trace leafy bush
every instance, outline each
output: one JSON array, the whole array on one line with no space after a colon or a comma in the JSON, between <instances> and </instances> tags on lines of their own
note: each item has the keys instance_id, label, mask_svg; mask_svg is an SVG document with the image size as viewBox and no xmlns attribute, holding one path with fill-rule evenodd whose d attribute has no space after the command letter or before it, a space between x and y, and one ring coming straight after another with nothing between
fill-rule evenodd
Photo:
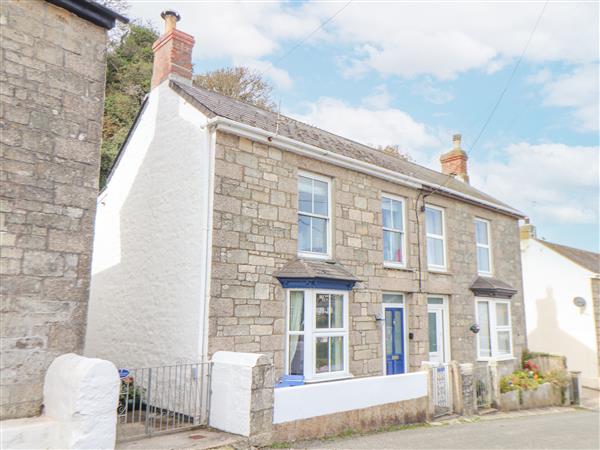
<instances>
[{"instance_id":1,"label":"leafy bush","mask_svg":"<svg viewBox=\"0 0 600 450\"><path fill-rule=\"evenodd\" d=\"M532 371L519 370L500 379L500 391L503 393L515 390L534 390L545 381L539 374Z\"/></svg>"}]
</instances>

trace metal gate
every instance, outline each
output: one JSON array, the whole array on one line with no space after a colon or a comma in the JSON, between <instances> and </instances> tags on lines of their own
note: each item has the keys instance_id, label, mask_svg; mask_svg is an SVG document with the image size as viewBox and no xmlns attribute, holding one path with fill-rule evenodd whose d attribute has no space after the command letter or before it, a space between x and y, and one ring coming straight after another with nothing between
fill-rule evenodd
<instances>
[{"instance_id":1,"label":"metal gate","mask_svg":"<svg viewBox=\"0 0 600 450\"><path fill-rule=\"evenodd\" d=\"M211 366L209 362L133 369L120 369L121 385L118 408L118 416L117 437L119 441L200 426L207 423L210 403L210 387Z\"/></svg>"},{"instance_id":2,"label":"metal gate","mask_svg":"<svg viewBox=\"0 0 600 450\"><path fill-rule=\"evenodd\" d=\"M446 363L436 363L431 368L432 385L433 397L433 401L435 409L434 413L434 417L438 417L452 412L452 396L451 381L449 365Z\"/></svg>"},{"instance_id":3,"label":"metal gate","mask_svg":"<svg viewBox=\"0 0 600 450\"><path fill-rule=\"evenodd\" d=\"M477 398L477 405L478 409L486 409L491 407L491 397L492 393L491 391L492 381L489 367L486 363L485 365L479 365L474 367L473 379Z\"/></svg>"}]
</instances>

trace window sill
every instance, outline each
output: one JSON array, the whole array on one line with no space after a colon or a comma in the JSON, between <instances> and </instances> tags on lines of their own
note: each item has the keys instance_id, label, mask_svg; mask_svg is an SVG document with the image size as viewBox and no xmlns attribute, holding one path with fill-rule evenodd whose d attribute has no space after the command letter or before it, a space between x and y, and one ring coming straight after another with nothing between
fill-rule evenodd
<instances>
[{"instance_id":1,"label":"window sill","mask_svg":"<svg viewBox=\"0 0 600 450\"><path fill-rule=\"evenodd\" d=\"M478 357L477 361L480 362L502 361L504 361L516 360L516 357L512 355L504 355L506 356L490 357Z\"/></svg>"},{"instance_id":2,"label":"window sill","mask_svg":"<svg viewBox=\"0 0 600 450\"><path fill-rule=\"evenodd\" d=\"M405 264L390 262L384 262L383 265L384 268L387 269L397 270L411 272L415 272L416 270L417 269L410 268L405 265Z\"/></svg>"},{"instance_id":3,"label":"window sill","mask_svg":"<svg viewBox=\"0 0 600 450\"><path fill-rule=\"evenodd\" d=\"M430 273L444 275L452 275L454 274L450 272L446 269L439 268L441 269L435 268L428 268L428 272Z\"/></svg>"},{"instance_id":4,"label":"window sill","mask_svg":"<svg viewBox=\"0 0 600 450\"><path fill-rule=\"evenodd\" d=\"M300 258L311 259L328 260L332 260L332 259L331 255L326 254L312 253L302 252L298 252L297 255Z\"/></svg>"},{"instance_id":5,"label":"window sill","mask_svg":"<svg viewBox=\"0 0 600 450\"><path fill-rule=\"evenodd\" d=\"M353 374L347 373L340 373L342 374L331 375L333 376L319 377L313 377L312 379L306 380L305 379L305 384L311 384L332 381L337 381L354 378Z\"/></svg>"},{"instance_id":6,"label":"window sill","mask_svg":"<svg viewBox=\"0 0 600 450\"><path fill-rule=\"evenodd\" d=\"M478 272L478 275L484 277L493 277L493 273L489 272Z\"/></svg>"}]
</instances>

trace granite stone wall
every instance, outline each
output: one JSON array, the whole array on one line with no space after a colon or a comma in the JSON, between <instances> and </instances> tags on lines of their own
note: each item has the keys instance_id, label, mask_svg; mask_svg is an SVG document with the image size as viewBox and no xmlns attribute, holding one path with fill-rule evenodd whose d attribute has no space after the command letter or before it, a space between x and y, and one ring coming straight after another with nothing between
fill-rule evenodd
<instances>
[{"instance_id":1,"label":"granite stone wall","mask_svg":"<svg viewBox=\"0 0 600 450\"><path fill-rule=\"evenodd\" d=\"M419 370L421 362L428 359L427 293L449 295L452 359L462 362L473 362L476 358L476 339L469 327L475 320L475 300L469 287L476 277L475 234L474 217L491 220L494 275L513 285L519 291L512 299L513 340L514 354L518 357L525 342L518 224L517 219L460 201L437 195L428 196L427 202L445 208L448 256L448 272L430 273L426 271L424 217L415 205L418 194L416 190L219 131L217 135L213 236L213 257L209 327L209 354L221 350L268 353L273 356L276 375L283 374L285 346L285 293L272 273L297 256L297 193L298 171L303 170L331 177L333 197L333 257L361 280L350 294L349 304L350 326L350 371L355 377L383 374L382 335L381 322L375 321L375 316L382 313L382 292L389 291L405 293L408 331L413 334L408 344L408 370ZM383 267L383 245L381 225L381 193L394 194L406 198L407 269L391 269ZM422 292L419 292L417 235L420 231L423 272ZM420 227L417 226L416 213L420 214Z\"/></svg>"},{"instance_id":2,"label":"granite stone wall","mask_svg":"<svg viewBox=\"0 0 600 450\"><path fill-rule=\"evenodd\" d=\"M42 389L45 371L54 358L63 353L82 351L86 320L94 217L97 193L105 75L105 30L42 0L8 0L0 5L0 22L2 26L0 78L0 137L1 141L0 174L1 289L2 299L2 358L0 402L0 419L39 415L42 400Z\"/></svg>"}]
</instances>

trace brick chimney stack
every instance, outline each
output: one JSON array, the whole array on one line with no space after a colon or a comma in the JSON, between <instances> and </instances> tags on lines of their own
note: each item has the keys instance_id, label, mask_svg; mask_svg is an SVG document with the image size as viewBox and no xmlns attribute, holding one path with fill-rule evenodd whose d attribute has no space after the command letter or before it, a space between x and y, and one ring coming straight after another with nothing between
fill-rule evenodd
<instances>
[{"instance_id":1,"label":"brick chimney stack","mask_svg":"<svg viewBox=\"0 0 600 450\"><path fill-rule=\"evenodd\" d=\"M442 173L454 176L456 178L466 183L469 183L469 178L467 168L467 162L468 158L466 152L461 147L461 134L453 134L453 149L442 155L440 159L442 169Z\"/></svg>"},{"instance_id":2,"label":"brick chimney stack","mask_svg":"<svg viewBox=\"0 0 600 450\"><path fill-rule=\"evenodd\" d=\"M192 75L192 65L191 61L193 48L195 40L192 36L177 29L176 24L180 19L180 15L176 12L172 10L166 10L160 14L165 22L165 30L162 36L154 43L152 48L154 53L153 73L151 83L151 88L153 89L167 79L171 78L191 85Z\"/></svg>"}]
</instances>

